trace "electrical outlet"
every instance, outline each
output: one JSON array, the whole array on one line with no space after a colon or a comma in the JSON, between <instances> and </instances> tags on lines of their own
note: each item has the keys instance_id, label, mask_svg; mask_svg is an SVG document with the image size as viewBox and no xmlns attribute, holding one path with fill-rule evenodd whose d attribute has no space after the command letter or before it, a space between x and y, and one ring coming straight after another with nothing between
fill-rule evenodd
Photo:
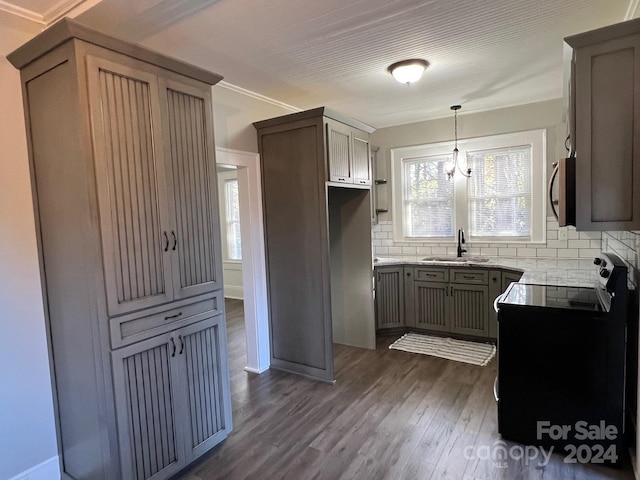
<instances>
[{"instance_id":1,"label":"electrical outlet","mask_svg":"<svg viewBox=\"0 0 640 480\"><path fill-rule=\"evenodd\" d=\"M558 231L558 239L561 240L567 240L567 229L563 227L560 227Z\"/></svg>"}]
</instances>

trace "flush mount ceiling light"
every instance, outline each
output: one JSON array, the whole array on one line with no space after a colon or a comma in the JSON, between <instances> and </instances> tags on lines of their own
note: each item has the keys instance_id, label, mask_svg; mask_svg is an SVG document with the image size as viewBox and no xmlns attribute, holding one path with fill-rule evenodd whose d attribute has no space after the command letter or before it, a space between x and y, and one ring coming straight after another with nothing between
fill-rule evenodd
<instances>
[{"instance_id":1,"label":"flush mount ceiling light","mask_svg":"<svg viewBox=\"0 0 640 480\"><path fill-rule=\"evenodd\" d=\"M456 169L464 176L468 178L471 174L472 170L467 165L466 172L462 170L458 164L458 157L459 151L457 145L457 111L461 109L461 105L454 105L449 108L454 111L454 137L453 162L450 166L448 166L446 171L448 179L450 179L454 176Z\"/></svg>"},{"instance_id":2,"label":"flush mount ceiling light","mask_svg":"<svg viewBox=\"0 0 640 480\"><path fill-rule=\"evenodd\" d=\"M423 73L429 65L428 61L421 59L410 59L397 62L391 65L387 69L397 81L408 85L417 81L420 79Z\"/></svg>"}]
</instances>

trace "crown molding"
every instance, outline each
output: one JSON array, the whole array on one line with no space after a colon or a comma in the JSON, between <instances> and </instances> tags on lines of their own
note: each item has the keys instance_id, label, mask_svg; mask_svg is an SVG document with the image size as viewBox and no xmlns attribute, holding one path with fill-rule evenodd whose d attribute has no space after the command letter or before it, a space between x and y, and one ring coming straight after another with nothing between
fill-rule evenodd
<instances>
[{"instance_id":1,"label":"crown molding","mask_svg":"<svg viewBox=\"0 0 640 480\"><path fill-rule=\"evenodd\" d=\"M625 15L624 20L630 20L638 17L640 2L640 0L630 0L630 2L627 11Z\"/></svg>"},{"instance_id":2,"label":"crown molding","mask_svg":"<svg viewBox=\"0 0 640 480\"><path fill-rule=\"evenodd\" d=\"M285 103L260 94L224 81L220 81L216 85L246 96L293 112L301 112L302 109Z\"/></svg>"},{"instance_id":3,"label":"crown molding","mask_svg":"<svg viewBox=\"0 0 640 480\"><path fill-rule=\"evenodd\" d=\"M0 11L29 20L42 25L46 25L44 18L44 16L33 11L14 5L3 0L0 0Z\"/></svg>"},{"instance_id":4,"label":"crown molding","mask_svg":"<svg viewBox=\"0 0 640 480\"><path fill-rule=\"evenodd\" d=\"M49 26L72 12L72 11L81 6L87 7L83 9L87 9L101 1L89 0L62 0L43 13L43 17L46 25ZM75 15L71 15L74 16L82 12L79 12Z\"/></svg>"},{"instance_id":5,"label":"crown molding","mask_svg":"<svg viewBox=\"0 0 640 480\"><path fill-rule=\"evenodd\" d=\"M58 2L41 14L34 11L23 8L10 3L4 0L0 0L0 11L32 21L41 25L47 27L71 13L76 9L82 6L83 11L93 6L102 0L62 0ZM77 14L82 13L77 11Z\"/></svg>"}]
</instances>

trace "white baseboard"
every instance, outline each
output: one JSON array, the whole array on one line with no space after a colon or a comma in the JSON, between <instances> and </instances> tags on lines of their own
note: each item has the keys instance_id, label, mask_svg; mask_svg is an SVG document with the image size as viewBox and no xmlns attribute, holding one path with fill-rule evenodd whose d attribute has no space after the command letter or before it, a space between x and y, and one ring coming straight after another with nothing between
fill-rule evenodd
<instances>
[{"instance_id":1,"label":"white baseboard","mask_svg":"<svg viewBox=\"0 0 640 480\"><path fill-rule=\"evenodd\" d=\"M249 367L244 367L244 371L251 373L260 374L270 369L269 368L269 367L259 370L260 369L256 369Z\"/></svg>"},{"instance_id":2,"label":"white baseboard","mask_svg":"<svg viewBox=\"0 0 640 480\"><path fill-rule=\"evenodd\" d=\"M10 480L56 480L60 479L60 470L59 457L55 456L9 479Z\"/></svg>"},{"instance_id":3,"label":"white baseboard","mask_svg":"<svg viewBox=\"0 0 640 480\"><path fill-rule=\"evenodd\" d=\"M224 288L224 296L227 298L242 300L244 299L243 292L243 286L225 285Z\"/></svg>"}]
</instances>

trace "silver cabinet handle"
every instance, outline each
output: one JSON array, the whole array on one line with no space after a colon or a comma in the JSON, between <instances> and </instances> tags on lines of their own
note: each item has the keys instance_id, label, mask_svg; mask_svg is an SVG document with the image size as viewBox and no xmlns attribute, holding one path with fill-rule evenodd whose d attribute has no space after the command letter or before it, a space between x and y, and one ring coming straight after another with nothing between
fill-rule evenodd
<instances>
[{"instance_id":1,"label":"silver cabinet handle","mask_svg":"<svg viewBox=\"0 0 640 480\"><path fill-rule=\"evenodd\" d=\"M497 375L494 381L493 390L495 401L497 402L499 401L498 390L498 377Z\"/></svg>"}]
</instances>

